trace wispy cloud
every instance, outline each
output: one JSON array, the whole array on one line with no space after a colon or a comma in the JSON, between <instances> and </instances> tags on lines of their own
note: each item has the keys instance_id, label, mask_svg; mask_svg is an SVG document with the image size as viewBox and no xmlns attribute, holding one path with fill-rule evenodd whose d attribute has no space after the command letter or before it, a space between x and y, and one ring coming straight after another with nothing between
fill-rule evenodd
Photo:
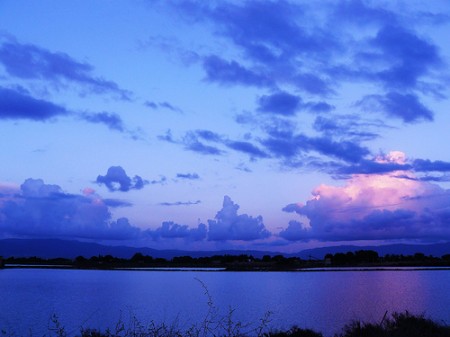
<instances>
[{"instance_id":1,"label":"wispy cloud","mask_svg":"<svg viewBox=\"0 0 450 337\"><path fill-rule=\"evenodd\" d=\"M130 92L120 88L117 83L93 75L94 67L90 64L77 61L65 53L59 52L52 52L48 50L32 44L24 44L20 43L14 39L9 39L0 44L0 62L10 76L22 79L36 79L48 82L60 87L67 83L75 84L92 93L108 94L112 94L121 99L126 100L130 100L131 96Z\"/></svg>"},{"instance_id":2,"label":"wispy cloud","mask_svg":"<svg viewBox=\"0 0 450 337\"><path fill-rule=\"evenodd\" d=\"M36 121L47 121L60 116L68 115L69 113L64 107L45 100L35 98L29 95L29 93L25 90L16 90L0 87L0 119L26 119Z\"/></svg>"},{"instance_id":3,"label":"wispy cloud","mask_svg":"<svg viewBox=\"0 0 450 337\"><path fill-rule=\"evenodd\" d=\"M164 206L186 206L197 205L201 203L201 201L199 200L195 201L185 201L167 202L163 202L159 203L159 205Z\"/></svg>"},{"instance_id":4,"label":"wispy cloud","mask_svg":"<svg viewBox=\"0 0 450 337\"><path fill-rule=\"evenodd\" d=\"M196 180L200 179L200 176L196 173L177 173L176 177L180 179L192 180Z\"/></svg>"}]
</instances>

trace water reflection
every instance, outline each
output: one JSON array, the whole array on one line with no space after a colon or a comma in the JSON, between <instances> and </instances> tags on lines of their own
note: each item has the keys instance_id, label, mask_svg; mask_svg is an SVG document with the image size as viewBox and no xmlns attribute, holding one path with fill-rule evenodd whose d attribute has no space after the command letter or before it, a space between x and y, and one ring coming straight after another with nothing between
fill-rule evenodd
<instances>
[{"instance_id":1,"label":"water reflection","mask_svg":"<svg viewBox=\"0 0 450 337\"><path fill-rule=\"evenodd\" d=\"M20 335L28 335L30 328L35 335L46 334L50 316L57 312L61 322L69 331L78 332L80 326L103 329L114 326L120 318L127 324L133 315L144 323L152 321L170 323L177 321L179 325L186 326L204 319L208 311L208 299L200 280L206 287L221 315L226 315L229 309L234 309L234 319L257 324L267 311L272 311L272 327L285 328L294 324L315 329L331 335L352 319L380 321L386 311L409 311L413 313L423 313L435 319L450 323L450 295L448 291L450 271L379 271L363 272L359 271L325 272L212 272L190 271L177 272L157 271L146 272L138 271L56 270L8 269L0 271L0 293L2 297L0 316L0 328L10 329Z\"/></svg>"}]
</instances>

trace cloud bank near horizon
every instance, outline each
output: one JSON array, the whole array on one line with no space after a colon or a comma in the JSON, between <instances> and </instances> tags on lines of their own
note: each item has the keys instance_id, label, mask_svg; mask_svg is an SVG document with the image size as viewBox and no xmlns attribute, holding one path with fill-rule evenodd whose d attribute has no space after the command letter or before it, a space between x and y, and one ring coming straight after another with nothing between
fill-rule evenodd
<instances>
[{"instance_id":1,"label":"cloud bank near horizon","mask_svg":"<svg viewBox=\"0 0 450 337\"><path fill-rule=\"evenodd\" d=\"M132 206L125 201L118 199L104 199L91 188L85 188L81 194L73 194L65 193L60 186L47 184L41 179L28 179L19 186L0 184L0 227L4 237L14 237L33 238L40 237L71 238L101 240L111 240L144 242L148 239L155 241L178 239L182 239L189 242L198 241L224 242L229 241L253 241L269 237L271 234L265 227L261 216L253 217L246 214L238 214L239 205L235 204L229 197L225 195L222 209L218 212L213 220L208 220L208 225L200 223L197 228L190 228L186 225L177 224L172 221L165 221L155 229L143 229L131 224L128 218L122 217L115 220L112 219L111 209L117 207L127 207ZM132 187L132 181L125 176L123 170L118 170L119 175L113 179L110 174L108 183L118 183L118 187L112 187L112 191L123 189L127 191Z\"/></svg>"},{"instance_id":2,"label":"cloud bank near horizon","mask_svg":"<svg viewBox=\"0 0 450 337\"><path fill-rule=\"evenodd\" d=\"M21 237L68 237L98 240L125 240L139 242L166 242L176 240L187 243L229 242L265 243L266 247L274 247L291 243L315 240L325 242L371 240L408 240L433 241L450 240L450 191L428 180L417 179L413 171L404 169L409 161L404 154L398 151L377 157L376 163L398 165L399 170L366 174L354 174L341 186L319 185L313 190L311 199L303 203L293 203L284 207L282 211L299 214L300 218L292 220L277 233L267 229L262 217L238 213L240 206L232 201L228 195L224 197L222 207L213 218L194 228L168 220L153 229L144 229L131 224L128 218L112 219L111 210L118 207L128 207L132 205L123 200L102 198L91 188L85 188L81 194L66 194L59 185L46 184L40 179L28 179L19 187L4 184L0 186L0 226L4 236ZM132 189L132 179L126 175L120 174L121 180L111 178L110 183L118 183L111 191ZM199 202L178 202L166 206L196 205ZM285 242L272 240L278 238ZM125 173L123 169L117 172Z\"/></svg>"},{"instance_id":3,"label":"cloud bank near horizon","mask_svg":"<svg viewBox=\"0 0 450 337\"><path fill-rule=\"evenodd\" d=\"M296 213L307 219L306 224L296 220L291 221L286 229L280 232L280 236L290 241L307 241L313 239L324 241L385 240L401 239L426 240L437 241L450 239L450 229L448 225L450 217L450 191L426 180L418 179L413 171L408 169L407 158L403 153L397 151L377 158L376 163L387 165L392 165L389 171L369 174L352 174L343 186L331 186L322 184L314 189L312 193L312 198L305 203L295 203L287 205L283 210L292 213Z\"/></svg>"}]
</instances>

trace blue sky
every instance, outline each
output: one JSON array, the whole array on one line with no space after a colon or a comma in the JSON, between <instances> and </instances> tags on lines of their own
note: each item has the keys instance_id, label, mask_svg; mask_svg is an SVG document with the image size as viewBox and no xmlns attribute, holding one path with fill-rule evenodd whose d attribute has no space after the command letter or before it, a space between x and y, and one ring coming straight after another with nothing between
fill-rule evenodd
<instances>
[{"instance_id":1,"label":"blue sky","mask_svg":"<svg viewBox=\"0 0 450 337\"><path fill-rule=\"evenodd\" d=\"M449 96L450 14L446 1L217 1L133 1L113 2L7 1L0 2L0 237L56 237L159 248L198 249L242 248L284 251L345 243L434 242L450 240L450 211Z\"/></svg>"}]
</instances>

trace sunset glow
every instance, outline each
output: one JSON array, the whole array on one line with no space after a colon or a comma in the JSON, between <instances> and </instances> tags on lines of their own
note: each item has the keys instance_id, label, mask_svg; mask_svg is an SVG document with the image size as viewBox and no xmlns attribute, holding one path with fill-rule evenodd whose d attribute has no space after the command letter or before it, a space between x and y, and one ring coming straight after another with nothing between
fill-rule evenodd
<instances>
[{"instance_id":1,"label":"sunset glow","mask_svg":"<svg viewBox=\"0 0 450 337\"><path fill-rule=\"evenodd\" d=\"M309 247L342 243L441 242L450 240L450 132L449 76L450 46L450 12L446 1L373 2L369 1L184 1L68 2L42 1L25 3L7 0L0 3L0 140L0 238L62 238L112 244L188 250L253 249L289 252Z\"/></svg>"}]
</instances>

